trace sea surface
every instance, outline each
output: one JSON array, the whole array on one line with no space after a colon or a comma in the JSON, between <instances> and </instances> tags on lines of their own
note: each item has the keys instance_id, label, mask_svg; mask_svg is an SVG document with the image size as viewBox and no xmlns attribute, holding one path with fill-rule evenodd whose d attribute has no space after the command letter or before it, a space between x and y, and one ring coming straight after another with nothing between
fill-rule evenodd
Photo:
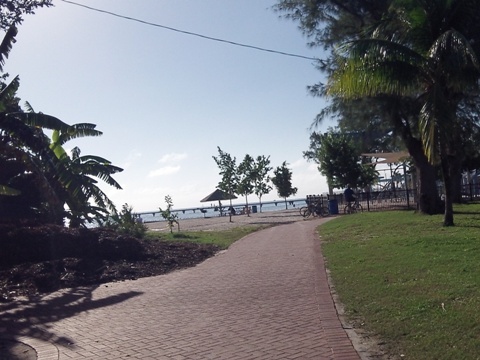
<instances>
[{"instance_id":1,"label":"sea surface","mask_svg":"<svg viewBox=\"0 0 480 360\"><path fill-rule=\"evenodd\" d=\"M286 204L284 200L262 202L262 204L255 202L249 203L249 206L251 213L262 212L279 211L287 209L291 209L300 208L306 205L305 198L299 199L287 200ZM179 220L198 218L220 216L220 208L218 202L212 202L203 207L177 209L173 209L172 212L178 215ZM165 221L159 211L154 211L150 212L141 212L135 214L140 216L145 223L154 222ZM238 203L232 202L232 206L239 214L245 207L245 203ZM222 202L222 213L228 215L228 210L230 206L229 200Z\"/></svg>"}]
</instances>

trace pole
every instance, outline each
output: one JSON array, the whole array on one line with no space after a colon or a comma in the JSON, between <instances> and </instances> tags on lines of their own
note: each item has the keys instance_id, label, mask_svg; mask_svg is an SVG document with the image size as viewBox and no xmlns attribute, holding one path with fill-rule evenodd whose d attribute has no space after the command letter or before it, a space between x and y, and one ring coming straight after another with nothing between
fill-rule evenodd
<instances>
[{"instance_id":1,"label":"pole","mask_svg":"<svg viewBox=\"0 0 480 360\"><path fill-rule=\"evenodd\" d=\"M408 210L410 207L409 200L409 196L408 181L406 173L406 164L407 163L403 162L404 179L405 183L406 193L407 206Z\"/></svg>"}]
</instances>

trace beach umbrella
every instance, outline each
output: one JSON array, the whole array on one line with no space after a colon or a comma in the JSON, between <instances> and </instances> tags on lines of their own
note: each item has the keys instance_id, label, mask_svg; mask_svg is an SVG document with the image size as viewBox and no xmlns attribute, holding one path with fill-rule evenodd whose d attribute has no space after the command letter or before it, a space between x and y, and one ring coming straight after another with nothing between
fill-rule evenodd
<instances>
[{"instance_id":1,"label":"beach umbrella","mask_svg":"<svg viewBox=\"0 0 480 360\"><path fill-rule=\"evenodd\" d=\"M236 195L230 194L219 189L216 189L215 191L208 195L199 202L206 202L219 201L220 214L221 213L222 215L222 207L221 202L222 200L226 200L237 199Z\"/></svg>"}]
</instances>

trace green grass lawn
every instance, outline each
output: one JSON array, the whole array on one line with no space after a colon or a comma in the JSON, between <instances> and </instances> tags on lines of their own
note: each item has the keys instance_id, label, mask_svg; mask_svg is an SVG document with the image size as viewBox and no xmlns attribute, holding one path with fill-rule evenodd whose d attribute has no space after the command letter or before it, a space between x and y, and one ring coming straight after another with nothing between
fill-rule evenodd
<instances>
[{"instance_id":1,"label":"green grass lawn","mask_svg":"<svg viewBox=\"0 0 480 360\"><path fill-rule=\"evenodd\" d=\"M480 204L455 206L455 227L442 227L442 216L429 216L397 211L364 213L344 216L324 224L319 229L322 241L322 249L336 289L351 321L371 332L380 336L391 354L406 359L480 359Z\"/></svg>"},{"instance_id":2,"label":"green grass lawn","mask_svg":"<svg viewBox=\"0 0 480 360\"><path fill-rule=\"evenodd\" d=\"M185 241L203 244L211 244L216 245L223 249L228 248L233 243L243 237L251 233L259 230L268 226L261 226L258 225L254 226L244 226L222 231L198 231L176 232L171 233L148 231L145 237L145 239L171 241Z\"/></svg>"}]
</instances>

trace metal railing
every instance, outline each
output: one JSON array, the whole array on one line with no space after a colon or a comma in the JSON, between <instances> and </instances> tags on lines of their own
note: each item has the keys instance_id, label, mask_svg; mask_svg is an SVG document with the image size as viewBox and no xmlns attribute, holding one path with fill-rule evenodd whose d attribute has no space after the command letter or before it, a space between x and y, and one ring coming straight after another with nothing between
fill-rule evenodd
<instances>
[{"instance_id":1,"label":"metal railing","mask_svg":"<svg viewBox=\"0 0 480 360\"><path fill-rule=\"evenodd\" d=\"M416 194L416 189L397 189L393 190L376 191L366 192L357 192L356 196L364 211L396 210L411 209L416 209L417 205ZM328 201L333 199L337 201L339 214L342 214L344 208L347 204L344 198L343 194L328 195Z\"/></svg>"},{"instance_id":2,"label":"metal railing","mask_svg":"<svg viewBox=\"0 0 480 360\"><path fill-rule=\"evenodd\" d=\"M364 211L400 210L417 209L417 192L416 188L399 188L395 189L388 189L379 191L361 192L356 192L356 196L361 204ZM462 184L461 191L462 201L480 201L480 183ZM324 201L335 199L337 203L339 213L342 214L344 208L347 204L342 193L338 194L330 195L323 195ZM444 192L443 187L439 186L438 191L440 197Z\"/></svg>"}]
</instances>

